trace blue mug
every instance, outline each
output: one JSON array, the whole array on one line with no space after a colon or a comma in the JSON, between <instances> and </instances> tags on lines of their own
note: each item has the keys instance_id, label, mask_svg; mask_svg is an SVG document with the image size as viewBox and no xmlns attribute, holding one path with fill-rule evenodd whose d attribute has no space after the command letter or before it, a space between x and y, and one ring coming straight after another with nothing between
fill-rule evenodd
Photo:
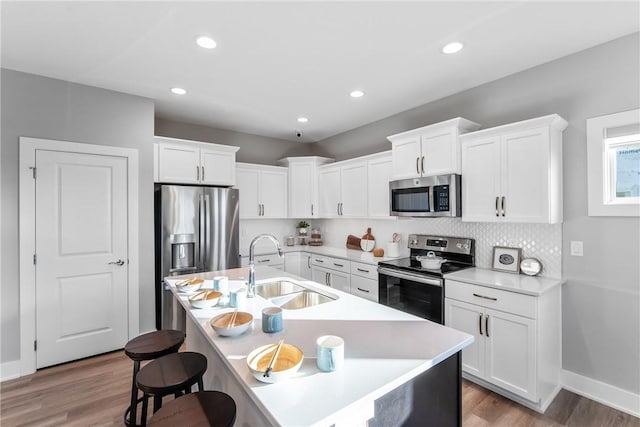
<instances>
[{"instance_id":1,"label":"blue mug","mask_svg":"<svg viewBox=\"0 0 640 427\"><path fill-rule=\"evenodd\" d=\"M262 326L263 332L268 333L273 333L281 331L283 328L283 324L282 309L278 307L269 307L262 310Z\"/></svg>"},{"instance_id":2,"label":"blue mug","mask_svg":"<svg viewBox=\"0 0 640 427\"><path fill-rule=\"evenodd\" d=\"M344 363L344 341L341 337L330 335L324 336L317 339L316 346L317 365L320 370L325 372L329 372L341 369Z\"/></svg>"}]
</instances>

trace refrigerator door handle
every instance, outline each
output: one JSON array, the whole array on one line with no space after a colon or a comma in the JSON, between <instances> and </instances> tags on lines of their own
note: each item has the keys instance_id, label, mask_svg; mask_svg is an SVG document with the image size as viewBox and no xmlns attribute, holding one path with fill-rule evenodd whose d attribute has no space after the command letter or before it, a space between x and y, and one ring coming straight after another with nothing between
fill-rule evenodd
<instances>
[{"instance_id":1,"label":"refrigerator door handle","mask_svg":"<svg viewBox=\"0 0 640 427\"><path fill-rule=\"evenodd\" d=\"M204 242L205 231L205 227L206 211L204 195L201 194L199 197L199 234L198 238L199 246L199 250L197 270L201 270L204 264L205 240Z\"/></svg>"},{"instance_id":2,"label":"refrigerator door handle","mask_svg":"<svg viewBox=\"0 0 640 427\"><path fill-rule=\"evenodd\" d=\"M205 213L205 217L203 234L201 240L204 240L204 253L203 262L201 267L204 271L206 266L210 265L210 255L211 243L210 239L211 221L211 212L210 197L209 193L204 195Z\"/></svg>"}]
</instances>

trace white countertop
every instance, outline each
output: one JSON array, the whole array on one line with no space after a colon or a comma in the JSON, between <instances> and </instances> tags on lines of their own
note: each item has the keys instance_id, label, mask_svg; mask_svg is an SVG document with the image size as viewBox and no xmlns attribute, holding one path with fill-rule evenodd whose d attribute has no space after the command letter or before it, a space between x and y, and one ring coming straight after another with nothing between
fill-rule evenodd
<instances>
[{"instance_id":1,"label":"white countertop","mask_svg":"<svg viewBox=\"0 0 640 427\"><path fill-rule=\"evenodd\" d=\"M173 286L172 291L178 295L190 318L200 327L214 349L226 363L231 372L268 419L275 425L290 426L328 426L358 410L471 344L474 338L467 334L328 287L287 274L272 268L260 266L256 268L256 283L278 277L288 277L308 287L339 298L335 301L299 310L283 310L284 330L274 334L263 333L261 327L261 309L273 304L257 295L239 309L254 314L254 324L245 334L232 338L218 336L209 325L209 319L233 308L191 309L187 297L178 294ZM259 346L277 342L282 338L303 350L305 359L297 377L281 383L267 384L257 381L251 374L246 364L246 355ZM320 372L316 367L315 344L317 337L328 334L338 335L345 339L345 363L343 369L329 373ZM242 268L222 272L202 273L196 276L208 279L223 273L233 279L246 278L249 270ZM192 275L166 278L172 286L177 280ZM240 286L244 280L231 280L231 287Z\"/></svg>"},{"instance_id":2,"label":"white countertop","mask_svg":"<svg viewBox=\"0 0 640 427\"><path fill-rule=\"evenodd\" d=\"M554 288L563 284L566 280L543 277L508 273L479 268L470 268L455 272L444 274L445 280L453 280L505 290L528 295L538 296Z\"/></svg>"},{"instance_id":3,"label":"white countertop","mask_svg":"<svg viewBox=\"0 0 640 427\"><path fill-rule=\"evenodd\" d=\"M351 261L359 262L376 265L380 262L404 257L407 255L396 257L390 257L386 256L380 257L374 257L372 252L366 252L358 250L325 246L298 245L292 246L288 246L282 245L281 248L284 253L299 252L304 252L313 254L329 256L344 259ZM256 252L256 255L260 255L275 254L276 252L272 250L270 251L261 251L260 253ZM242 253L241 256L248 256L248 254Z\"/></svg>"}]
</instances>

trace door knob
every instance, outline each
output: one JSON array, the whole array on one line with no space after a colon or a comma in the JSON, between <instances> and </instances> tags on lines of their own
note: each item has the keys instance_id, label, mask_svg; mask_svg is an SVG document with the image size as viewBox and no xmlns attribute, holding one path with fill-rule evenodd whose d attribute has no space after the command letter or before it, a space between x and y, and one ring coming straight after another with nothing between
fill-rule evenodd
<instances>
[{"instance_id":1,"label":"door knob","mask_svg":"<svg viewBox=\"0 0 640 427\"><path fill-rule=\"evenodd\" d=\"M120 260L109 262L107 263L110 264L114 264L120 266L124 265L125 263L125 261L121 259L118 259Z\"/></svg>"}]
</instances>

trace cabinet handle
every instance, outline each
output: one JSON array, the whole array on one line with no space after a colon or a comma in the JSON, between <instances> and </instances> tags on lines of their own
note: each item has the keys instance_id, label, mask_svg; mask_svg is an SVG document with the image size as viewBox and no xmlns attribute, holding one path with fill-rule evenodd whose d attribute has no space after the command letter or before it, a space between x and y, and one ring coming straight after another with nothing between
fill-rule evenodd
<instances>
[{"instance_id":1,"label":"cabinet handle","mask_svg":"<svg viewBox=\"0 0 640 427\"><path fill-rule=\"evenodd\" d=\"M482 320L483 316L481 312L479 315L478 327L479 325L479 331L480 335L483 335L482 324Z\"/></svg>"},{"instance_id":2,"label":"cabinet handle","mask_svg":"<svg viewBox=\"0 0 640 427\"><path fill-rule=\"evenodd\" d=\"M368 273L370 272L369 270L361 269L362 268L357 268L357 271Z\"/></svg>"},{"instance_id":3,"label":"cabinet handle","mask_svg":"<svg viewBox=\"0 0 640 427\"><path fill-rule=\"evenodd\" d=\"M331 278L331 273L327 273L328 282L328 286L331 287L332 287Z\"/></svg>"},{"instance_id":4,"label":"cabinet handle","mask_svg":"<svg viewBox=\"0 0 640 427\"><path fill-rule=\"evenodd\" d=\"M480 298L481 298L493 301L497 301L498 299L494 297L490 297L474 293L473 292L473 296Z\"/></svg>"},{"instance_id":5,"label":"cabinet handle","mask_svg":"<svg viewBox=\"0 0 640 427\"><path fill-rule=\"evenodd\" d=\"M496 217L499 217L499 196L496 196L495 203L495 211Z\"/></svg>"},{"instance_id":6,"label":"cabinet handle","mask_svg":"<svg viewBox=\"0 0 640 427\"><path fill-rule=\"evenodd\" d=\"M261 216L261 206L262 205L258 204L258 216Z\"/></svg>"},{"instance_id":7,"label":"cabinet handle","mask_svg":"<svg viewBox=\"0 0 640 427\"><path fill-rule=\"evenodd\" d=\"M206 180L205 179L205 170L204 166L201 166L201 171L202 181Z\"/></svg>"},{"instance_id":8,"label":"cabinet handle","mask_svg":"<svg viewBox=\"0 0 640 427\"><path fill-rule=\"evenodd\" d=\"M314 206L315 205L311 204L311 216L315 215L314 214Z\"/></svg>"},{"instance_id":9,"label":"cabinet handle","mask_svg":"<svg viewBox=\"0 0 640 427\"><path fill-rule=\"evenodd\" d=\"M308 262L307 265L308 263L308 268L311 269L310 260L311 259L309 255L307 258Z\"/></svg>"},{"instance_id":10,"label":"cabinet handle","mask_svg":"<svg viewBox=\"0 0 640 427\"><path fill-rule=\"evenodd\" d=\"M424 158L426 157L422 156L421 161L421 166L422 174L426 173L425 172L424 165Z\"/></svg>"},{"instance_id":11,"label":"cabinet handle","mask_svg":"<svg viewBox=\"0 0 640 427\"><path fill-rule=\"evenodd\" d=\"M262 204L262 216L264 216L265 208L264 209L264 204Z\"/></svg>"},{"instance_id":12,"label":"cabinet handle","mask_svg":"<svg viewBox=\"0 0 640 427\"><path fill-rule=\"evenodd\" d=\"M333 262L334 266L340 267L344 267L344 265L342 264L334 263Z\"/></svg>"},{"instance_id":13,"label":"cabinet handle","mask_svg":"<svg viewBox=\"0 0 640 427\"><path fill-rule=\"evenodd\" d=\"M486 337L490 337L489 332L489 315L486 315L485 318L485 327Z\"/></svg>"},{"instance_id":14,"label":"cabinet handle","mask_svg":"<svg viewBox=\"0 0 640 427\"><path fill-rule=\"evenodd\" d=\"M197 177L196 178L198 182L200 179L200 177L199 166L196 166L196 173Z\"/></svg>"},{"instance_id":15,"label":"cabinet handle","mask_svg":"<svg viewBox=\"0 0 640 427\"><path fill-rule=\"evenodd\" d=\"M505 203L506 197L504 196L502 196L501 200L501 204L502 216L504 217L506 212L506 208Z\"/></svg>"},{"instance_id":16,"label":"cabinet handle","mask_svg":"<svg viewBox=\"0 0 640 427\"><path fill-rule=\"evenodd\" d=\"M320 263L324 263L324 260L320 259L315 259L315 261Z\"/></svg>"},{"instance_id":17,"label":"cabinet handle","mask_svg":"<svg viewBox=\"0 0 640 427\"><path fill-rule=\"evenodd\" d=\"M363 289L359 287L357 287L357 290L367 293L371 293L369 292L371 291Z\"/></svg>"},{"instance_id":18,"label":"cabinet handle","mask_svg":"<svg viewBox=\"0 0 640 427\"><path fill-rule=\"evenodd\" d=\"M270 262L270 259L266 259L262 260L258 260L259 264L260 263Z\"/></svg>"},{"instance_id":19,"label":"cabinet handle","mask_svg":"<svg viewBox=\"0 0 640 427\"><path fill-rule=\"evenodd\" d=\"M338 203L337 206L337 214L340 215L340 203Z\"/></svg>"},{"instance_id":20,"label":"cabinet handle","mask_svg":"<svg viewBox=\"0 0 640 427\"><path fill-rule=\"evenodd\" d=\"M416 160L416 171L419 175L420 174L420 170L419 165L420 157L417 157Z\"/></svg>"},{"instance_id":21,"label":"cabinet handle","mask_svg":"<svg viewBox=\"0 0 640 427\"><path fill-rule=\"evenodd\" d=\"M341 203L340 206L340 214L343 215L344 215L343 210L343 203Z\"/></svg>"}]
</instances>

